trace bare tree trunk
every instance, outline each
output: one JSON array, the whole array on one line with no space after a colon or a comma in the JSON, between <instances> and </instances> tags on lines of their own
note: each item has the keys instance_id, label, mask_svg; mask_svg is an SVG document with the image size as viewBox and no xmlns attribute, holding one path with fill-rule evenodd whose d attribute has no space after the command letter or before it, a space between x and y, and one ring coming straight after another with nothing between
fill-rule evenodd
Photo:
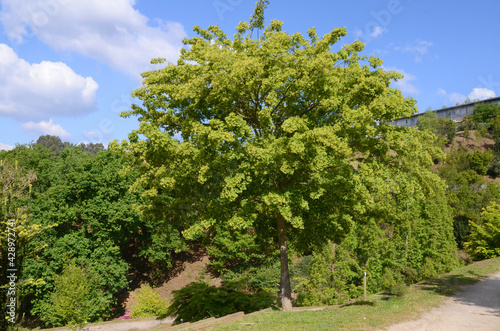
<instances>
[{"instance_id":1,"label":"bare tree trunk","mask_svg":"<svg viewBox=\"0 0 500 331\"><path fill-rule=\"evenodd\" d=\"M280 253L281 273L281 280L280 285L281 289L281 293L282 311L290 311L292 307L291 298L291 287L288 263L287 237L286 232L286 225L285 220L282 215L278 215L278 232Z\"/></svg>"}]
</instances>

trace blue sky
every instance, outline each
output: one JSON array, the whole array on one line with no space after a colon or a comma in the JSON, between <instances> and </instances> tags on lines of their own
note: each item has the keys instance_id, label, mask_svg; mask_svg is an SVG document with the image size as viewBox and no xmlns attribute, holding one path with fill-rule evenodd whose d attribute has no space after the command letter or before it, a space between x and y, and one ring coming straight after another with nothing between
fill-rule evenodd
<instances>
[{"instance_id":1,"label":"blue sky","mask_svg":"<svg viewBox=\"0 0 500 331\"><path fill-rule=\"evenodd\" d=\"M106 145L114 139L122 140L139 125L136 118L124 119L119 117L120 112L128 109L133 101L129 94L141 84L140 73L150 68L149 59L162 56L175 63L183 37L195 35L191 30L195 24L205 28L211 24L218 25L231 36L239 21L248 20L255 5L255 0L19 0L0 0L0 150L35 141L42 134L58 135L65 141L102 143ZM415 98L420 111L463 102L465 98L482 99L500 95L500 64L499 21L500 3L496 0L466 1L385 0L319 1L272 0L265 16L268 21L275 18L284 22L284 30L304 33L313 25L321 36L339 26L346 26L348 35L340 41L341 45L359 39L366 43L364 55L375 55L383 60L385 68L402 72L406 77L393 85L406 95Z\"/></svg>"}]
</instances>

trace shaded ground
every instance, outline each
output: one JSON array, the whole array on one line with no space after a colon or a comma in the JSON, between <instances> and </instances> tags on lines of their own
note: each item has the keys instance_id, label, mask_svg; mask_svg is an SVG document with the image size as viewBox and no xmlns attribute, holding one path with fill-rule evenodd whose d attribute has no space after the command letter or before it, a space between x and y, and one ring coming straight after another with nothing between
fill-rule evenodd
<instances>
[{"instance_id":1,"label":"shaded ground","mask_svg":"<svg viewBox=\"0 0 500 331\"><path fill-rule=\"evenodd\" d=\"M479 331L500 330L500 272L499 272L473 285L469 285L463 288L463 291L445 301L443 305L434 309L425 315L419 320L407 322L391 326L387 330L391 331L408 330L458 330L472 330Z\"/></svg>"},{"instance_id":2,"label":"shaded ground","mask_svg":"<svg viewBox=\"0 0 500 331\"><path fill-rule=\"evenodd\" d=\"M168 272L166 278L160 281L161 285L155 288L157 289L161 297L170 301L172 298L172 291L181 289L190 283L203 280L210 285L220 286L221 280L215 277L206 270L209 263L209 256L204 252L200 251L182 257L175 260L176 265ZM140 284L138 283L134 285L136 289L126 294L122 300L123 304L123 312L130 308L135 299L135 293Z\"/></svg>"}]
</instances>

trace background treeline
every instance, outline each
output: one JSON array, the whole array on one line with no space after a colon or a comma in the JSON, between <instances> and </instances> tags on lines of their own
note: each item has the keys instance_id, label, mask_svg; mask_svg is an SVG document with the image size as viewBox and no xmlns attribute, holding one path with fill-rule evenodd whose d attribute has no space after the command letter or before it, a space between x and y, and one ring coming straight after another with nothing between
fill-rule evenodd
<instances>
[{"instance_id":1,"label":"background treeline","mask_svg":"<svg viewBox=\"0 0 500 331\"><path fill-rule=\"evenodd\" d=\"M220 223L201 237L188 241L181 235L183 228L174 224L167 230L158 228L154 220L143 216L133 207L141 203L141 187L133 192L129 189L136 179L135 171L121 172L129 163L129 155L124 151L106 149L100 144L77 146L62 142L58 137L41 136L35 144L17 146L14 150L0 152L2 195L2 234L10 217L18 219L17 262L19 271L18 300L18 318L32 325L59 326L77 320L56 306L65 305L68 286L73 294L78 292L85 311L80 313L90 322L106 319L124 314L119 304L121 296L145 281L153 282L167 272L180 252L200 249L211 257L210 271L223 279L224 293L236 291L277 293L280 274L279 254L273 238L257 237L252 229L238 230ZM295 245L290 247L291 278L296 305L338 304L362 295L363 273L367 271L369 292L385 291L403 295L406 285L450 270L471 259L481 259L500 255L500 196L497 183L493 180L499 173L498 159L500 136L500 106L479 105L472 116L468 117L456 128L452 121L437 118L431 112L419 117L418 128L434 133L435 145L447 152L436 156L433 172L426 174L414 174L411 169L390 174L393 181L400 184L386 196L374 196L374 203L379 207L353 220L350 230L337 241L327 241L315 247L305 249L312 237L292 238ZM207 286L191 285L178 295L177 308L196 294L219 293ZM6 247L2 242L2 283L6 278ZM468 141L481 141L477 150L466 147ZM426 189L422 192L413 192L415 180ZM459 137L465 142L460 148L455 143ZM2 305L6 302L5 291L2 291ZM79 291L76 285L84 283L84 288Z\"/></svg>"},{"instance_id":2,"label":"background treeline","mask_svg":"<svg viewBox=\"0 0 500 331\"><path fill-rule=\"evenodd\" d=\"M56 310L55 303L60 295L55 287L56 279L69 266L79 267L73 270L79 282L73 282L70 292L75 293L79 284L85 287L81 301L89 303L86 311L81 314L89 321L101 320L124 312L117 306L119 296L127 291L132 281L136 282L149 278L143 274L154 274L153 268L169 265L168 247L164 248L156 236L151 224L131 208L138 200L137 194L129 193L129 187L134 180L134 174L120 175L120 170L126 165L122 153L106 150L99 144L76 146L61 142L58 137L43 136L36 143L26 146L18 146L12 151L1 153L2 186L10 185L4 180L8 175L15 176L12 182L24 182L31 173L30 187L19 188L20 192L14 199L6 186L2 196L2 219L13 218L24 220L17 223L27 228L30 241L17 241L17 256L18 278L22 279L18 285L18 316L30 321L39 321L54 326L67 324L69 318ZM17 232L20 237L26 236L20 227ZM2 263L7 262L2 250ZM62 300L60 306L68 305ZM2 282L6 279L2 273ZM66 310L71 311L69 305Z\"/></svg>"},{"instance_id":3,"label":"background treeline","mask_svg":"<svg viewBox=\"0 0 500 331\"><path fill-rule=\"evenodd\" d=\"M418 118L417 129L430 131L436 135L435 143L447 152L446 157L440 160L436 160L436 172L445 182L447 186L446 197L452 212L455 236L458 248L463 249L465 241L470 240L471 229L470 224L483 225L481 213L487 207L499 202L499 183L496 179L500 174L500 106L495 104L486 104L478 103L474 108L473 114L467 116L457 125L447 118L436 118L435 112L427 112ZM475 258L480 258L473 250L468 251Z\"/></svg>"}]
</instances>

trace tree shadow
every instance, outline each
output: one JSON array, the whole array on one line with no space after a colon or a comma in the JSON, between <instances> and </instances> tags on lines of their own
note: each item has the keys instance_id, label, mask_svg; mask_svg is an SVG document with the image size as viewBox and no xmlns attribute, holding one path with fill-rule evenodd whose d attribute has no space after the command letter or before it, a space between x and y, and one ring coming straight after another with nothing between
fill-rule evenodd
<instances>
[{"instance_id":1,"label":"tree shadow","mask_svg":"<svg viewBox=\"0 0 500 331\"><path fill-rule=\"evenodd\" d=\"M194 245L190 249L177 253L172 253L170 265L166 261L161 261L153 263L148 262L146 258L140 258L137 247L131 245L126 253L122 255L129 257L130 269L127 277L129 282L128 289L123 289L117 293L117 301L113 308L112 316L117 317L122 316L125 312L125 303L129 298L131 292L140 287L141 283L146 283L153 287L158 287L174 278L184 271L187 263L193 263L202 260L206 254L206 250L200 245Z\"/></svg>"},{"instance_id":2,"label":"tree shadow","mask_svg":"<svg viewBox=\"0 0 500 331\"><path fill-rule=\"evenodd\" d=\"M419 285L422 289L433 292L440 295L447 296L452 296L461 290L462 286L470 285L474 284L478 282L478 274L474 272L469 272L470 276L460 275L448 275L438 278L426 280Z\"/></svg>"},{"instance_id":3,"label":"tree shadow","mask_svg":"<svg viewBox=\"0 0 500 331\"><path fill-rule=\"evenodd\" d=\"M443 296L452 297L455 303L470 306L481 307L486 309L482 314L500 316L500 306L498 299L500 296L500 276L499 274L485 278L481 280L478 279L478 274L473 272L469 272L470 276L464 275L450 275L442 277L438 279L434 279L423 282L420 286L423 290L431 291Z\"/></svg>"},{"instance_id":4,"label":"tree shadow","mask_svg":"<svg viewBox=\"0 0 500 331\"><path fill-rule=\"evenodd\" d=\"M388 291L384 291L386 292L381 292L380 295L381 295L380 300L384 301L388 301L392 299L400 298L405 295L403 294L405 293L392 293Z\"/></svg>"},{"instance_id":5,"label":"tree shadow","mask_svg":"<svg viewBox=\"0 0 500 331\"><path fill-rule=\"evenodd\" d=\"M375 302L367 300L357 300L352 302L351 302L341 305L340 308L342 308L354 306L375 306Z\"/></svg>"}]
</instances>

